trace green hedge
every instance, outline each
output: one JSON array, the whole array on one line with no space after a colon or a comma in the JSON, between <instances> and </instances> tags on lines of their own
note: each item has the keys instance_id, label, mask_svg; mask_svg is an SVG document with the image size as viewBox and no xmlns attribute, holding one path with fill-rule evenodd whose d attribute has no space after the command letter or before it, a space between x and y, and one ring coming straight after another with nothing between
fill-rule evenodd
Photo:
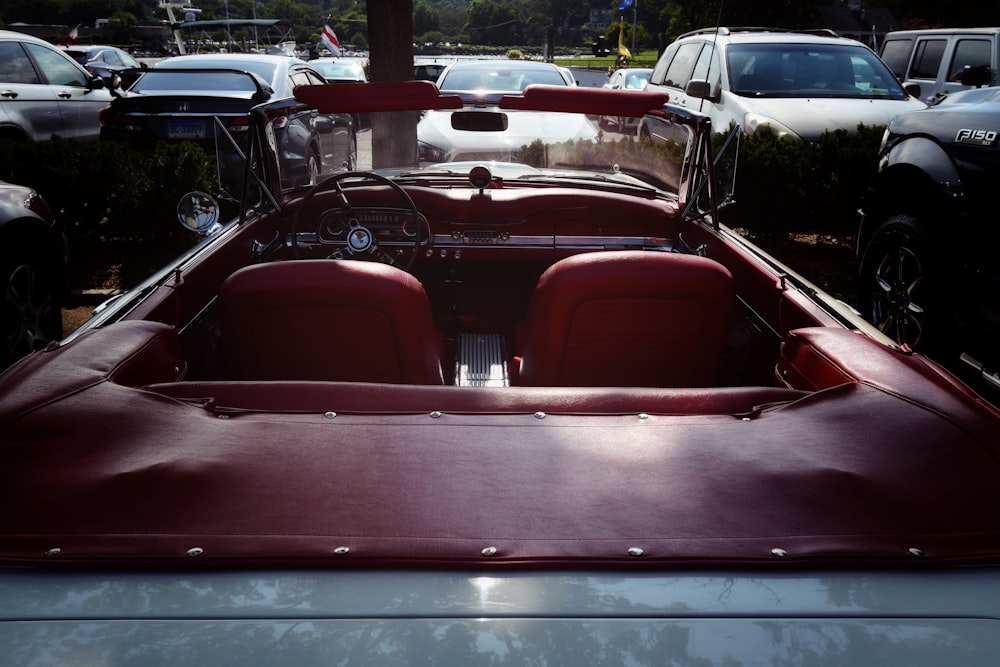
<instances>
[{"instance_id":1,"label":"green hedge","mask_svg":"<svg viewBox=\"0 0 1000 667\"><path fill-rule=\"evenodd\" d=\"M84 243L105 240L128 242L170 241L186 235L176 217L177 202L186 191L199 190L215 194L215 163L199 146L189 143L158 145L154 151L140 151L131 145L117 142L71 140L54 137L51 141L0 143L0 179L33 187L42 195L59 218L70 240Z\"/></svg>"},{"instance_id":2,"label":"green hedge","mask_svg":"<svg viewBox=\"0 0 1000 667\"><path fill-rule=\"evenodd\" d=\"M877 155L885 127L859 125L854 133L840 130L826 132L816 141L782 140L768 130L741 136L734 199L737 204L724 212L723 221L730 226L743 228L755 236L763 237L793 233L809 233L848 237L856 233L859 220L857 213L863 195L877 167ZM725 135L716 137L716 147L720 147Z\"/></svg>"}]
</instances>

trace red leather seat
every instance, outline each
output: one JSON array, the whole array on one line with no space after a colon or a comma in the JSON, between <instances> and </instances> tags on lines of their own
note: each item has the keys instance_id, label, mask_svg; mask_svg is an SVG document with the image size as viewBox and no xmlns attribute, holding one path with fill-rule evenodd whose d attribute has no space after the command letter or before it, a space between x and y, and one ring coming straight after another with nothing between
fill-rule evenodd
<instances>
[{"instance_id":1,"label":"red leather seat","mask_svg":"<svg viewBox=\"0 0 1000 667\"><path fill-rule=\"evenodd\" d=\"M606 386L703 387L717 384L723 360L723 352L735 301L732 276L724 266L712 260L698 256L646 251L610 251L576 255L555 263L540 277L516 343L519 357L514 364L517 384L536 386Z\"/></svg>"},{"instance_id":2,"label":"red leather seat","mask_svg":"<svg viewBox=\"0 0 1000 667\"><path fill-rule=\"evenodd\" d=\"M219 298L221 336L227 372L230 379L255 380L318 380L426 384L443 384L442 360L443 340L433 323L428 300L421 283L407 272L384 264L355 261L303 260L253 265L234 272L222 285Z\"/></svg>"}]
</instances>

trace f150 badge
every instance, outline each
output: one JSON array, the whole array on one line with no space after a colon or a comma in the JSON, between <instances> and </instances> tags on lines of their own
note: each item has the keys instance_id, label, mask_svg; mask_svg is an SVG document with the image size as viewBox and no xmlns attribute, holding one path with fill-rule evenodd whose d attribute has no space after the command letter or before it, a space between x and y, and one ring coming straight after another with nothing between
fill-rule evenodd
<instances>
[{"instance_id":1,"label":"f150 badge","mask_svg":"<svg viewBox=\"0 0 1000 667\"><path fill-rule=\"evenodd\" d=\"M998 131L966 129L959 129L956 135L955 142L957 143L974 145L979 146L992 146L996 144L998 136Z\"/></svg>"}]
</instances>

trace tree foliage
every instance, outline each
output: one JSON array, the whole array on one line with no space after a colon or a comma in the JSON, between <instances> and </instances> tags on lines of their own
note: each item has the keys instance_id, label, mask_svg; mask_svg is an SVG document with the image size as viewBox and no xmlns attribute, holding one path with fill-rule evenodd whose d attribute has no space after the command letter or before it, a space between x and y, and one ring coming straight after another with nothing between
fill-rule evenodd
<instances>
[{"instance_id":1,"label":"tree foliage","mask_svg":"<svg viewBox=\"0 0 1000 667\"><path fill-rule=\"evenodd\" d=\"M413 0L412 5L412 35L439 34L447 41L502 46L542 46L551 32L556 45L581 46L596 37L595 26L613 26L604 35L616 39L620 24L636 25L637 46L662 48L682 32L718 25L798 28L819 27L815 23L816 8L822 5L844 5L836 0L772 0L754 3L729 0L640 0L624 11L619 11L620 0ZM240 18L278 18L291 20L298 31L297 37L307 42L328 20L339 35L353 41L356 35L368 42L368 1L356 0L196 0L203 19ZM165 16L155 0L5 0L0 7L0 25L18 22L74 26L79 24L93 26L98 18L133 16L136 21L164 20ZM945 4L932 0L867 0L863 5L889 8L903 27L920 25L937 26L1000 25L1000 3L980 0L953 0Z\"/></svg>"}]
</instances>

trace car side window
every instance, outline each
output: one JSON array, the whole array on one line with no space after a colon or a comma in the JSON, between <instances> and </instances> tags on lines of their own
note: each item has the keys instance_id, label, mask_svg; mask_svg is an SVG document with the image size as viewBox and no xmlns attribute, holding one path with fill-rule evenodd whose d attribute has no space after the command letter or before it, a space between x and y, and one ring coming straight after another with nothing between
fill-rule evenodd
<instances>
[{"instance_id":1,"label":"car side window","mask_svg":"<svg viewBox=\"0 0 1000 667\"><path fill-rule=\"evenodd\" d=\"M85 73L69 58L49 48L38 45L25 43L25 47L40 70L47 83L51 85L60 85L84 87L88 83Z\"/></svg>"},{"instance_id":2,"label":"car side window","mask_svg":"<svg viewBox=\"0 0 1000 667\"><path fill-rule=\"evenodd\" d=\"M905 74L909 60L913 41L912 39L899 39L886 41L881 52L881 58L897 78L901 81L905 78Z\"/></svg>"},{"instance_id":3,"label":"car side window","mask_svg":"<svg viewBox=\"0 0 1000 667\"><path fill-rule=\"evenodd\" d=\"M667 48L658 60L649 79L650 84L662 85L668 68L679 46L680 45L676 42L667 47Z\"/></svg>"},{"instance_id":4,"label":"car side window","mask_svg":"<svg viewBox=\"0 0 1000 667\"><path fill-rule=\"evenodd\" d=\"M702 49L702 42L689 42L680 46L668 69L663 84L669 86L683 89L691 77L692 72Z\"/></svg>"},{"instance_id":5,"label":"car side window","mask_svg":"<svg viewBox=\"0 0 1000 667\"><path fill-rule=\"evenodd\" d=\"M949 70L948 80L954 82L959 81L963 70L967 67L991 66L991 41L983 39L962 39L957 42L954 54Z\"/></svg>"},{"instance_id":6,"label":"car side window","mask_svg":"<svg viewBox=\"0 0 1000 667\"><path fill-rule=\"evenodd\" d=\"M289 72L289 77L292 90L293 89L299 86L314 84L315 82L310 79L308 71L303 70Z\"/></svg>"},{"instance_id":7,"label":"car side window","mask_svg":"<svg viewBox=\"0 0 1000 667\"><path fill-rule=\"evenodd\" d=\"M705 80L710 82L711 88L710 94L713 96L717 95L720 82L720 70L718 52L716 48L711 44L706 44L700 53L690 78L692 80Z\"/></svg>"},{"instance_id":8,"label":"car side window","mask_svg":"<svg viewBox=\"0 0 1000 667\"><path fill-rule=\"evenodd\" d=\"M7 83L30 84L38 84L40 81L29 59L19 43L13 42L0 42L0 82Z\"/></svg>"},{"instance_id":9,"label":"car side window","mask_svg":"<svg viewBox=\"0 0 1000 667\"><path fill-rule=\"evenodd\" d=\"M131 68L141 68L141 63L126 52L118 52L117 57L121 62L123 66Z\"/></svg>"},{"instance_id":10,"label":"car side window","mask_svg":"<svg viewBox=\"0 0 1000 667\"><path fill-rule=\"evenodd\" d=\"M107 50L100 53L100 59L107 64L111 65L120 66L124 66L120 58L117 53L113 51Z\"/></svg>"},{"instance_id":11,"label":"car side window","mask_svg":"<svg viewBox=\"0 0 1000 667\"><path fill-rule=\"evenodd\" d=\"M910 73L910 78L935 80L941 64L947 43L945 39L918 40Z\"/></svg>"}]
</instances>

